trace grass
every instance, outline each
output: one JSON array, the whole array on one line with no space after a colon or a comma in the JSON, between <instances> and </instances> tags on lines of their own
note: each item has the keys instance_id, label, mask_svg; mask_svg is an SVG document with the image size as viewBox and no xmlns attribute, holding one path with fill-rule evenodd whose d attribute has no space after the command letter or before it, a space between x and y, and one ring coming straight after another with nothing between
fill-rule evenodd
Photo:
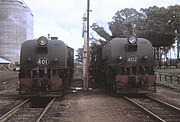
<instances>
[{"instance_id":1,"label":"grass","mask_svg":"<svg viewBox=\"0 0 180 122\"><path fill-rule=\"evenodd\" d=\"M180 75L180 69L155 69L155 72L158 73L163 73L172 74L170 75L175 76Z\"/></svg>"},{"instance_id":2,"label":"grass","mask_svg":"<svg viewBox=\"0 0 180 122\"><path fill-rule=\"evenodd\" d=\"M180 91L180 84L174 83L176 82L164 81L160 81L158 80L156 81L157 85L169 88L176 90L176 91Z\"/></svg>"}]
</instances>

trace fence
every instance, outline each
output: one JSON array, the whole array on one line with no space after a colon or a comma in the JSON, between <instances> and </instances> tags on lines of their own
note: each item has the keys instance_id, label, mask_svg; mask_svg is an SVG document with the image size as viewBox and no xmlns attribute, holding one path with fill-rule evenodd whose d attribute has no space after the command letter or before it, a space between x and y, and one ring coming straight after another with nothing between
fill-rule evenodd
<instances>
[{"instance_id":1,"label":"fence","mask_svg":"<svg viewBox=\"0 0 180 122\"><path fill-rule=\"evenodd\" d=\"M179 85L180 83L180 75L174 76L170 74L164 73L156 73L155 76L156 74L156 79L160 81L168 81L173 82L174 81L178 83Z\"/></svg>"}]
</instances>

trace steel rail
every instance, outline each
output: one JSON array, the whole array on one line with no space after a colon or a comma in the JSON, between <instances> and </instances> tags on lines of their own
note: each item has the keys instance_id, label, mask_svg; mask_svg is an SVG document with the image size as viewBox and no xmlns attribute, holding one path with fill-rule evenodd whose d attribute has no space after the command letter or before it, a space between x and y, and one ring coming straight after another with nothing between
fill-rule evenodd
<instances>
[{"instance_id":1,"label":"steel rail","mask_svg":"<svg viewBox=\"0 0 180 122\"><path fill-rule=\"evenodd\" d=\"M124 96L124 98L136 105L145 111L153 117L160 121L161 122L166 122L166 121L155 114L147 109L136 102L132 100L126 96Z\"/></svg>"},{"instance_id":2,"label":"steel rail","mask_svg":"<svg viewBox=\"0 0 180 122\"><path fill-rule=\"evenodd\" d=\"M40 121L46 112L49 108L56 98L53 98L50 103L46 106L44 110L41 114L36 121L36 122L40 122Z\"/></svg>"},{"instance_id":3,"label":"steel rail","mask_svg":"<svg viewBox=\"0 0 180 122\"><path fill-rule=\"evenodd\" d=\"M12 109L2 116L0 118L0 122L3 122L16 112L18 109L19 108L29 101L29 99L28 99L24 101Z\"/></svg>"},{"instance_id":4,"label":"steel rail","mask_svg":"<svg viewBox=\"0 0 180 122\"><path fill-rule=\"evenodd\" d=\"M176 109L175 110L180 112L180 108L179 108L175 106L170 104L158 99L151 96L146 96L149 98L160 103L165 105L169 107L170 108Z\"/></svg>"}]
</instances>

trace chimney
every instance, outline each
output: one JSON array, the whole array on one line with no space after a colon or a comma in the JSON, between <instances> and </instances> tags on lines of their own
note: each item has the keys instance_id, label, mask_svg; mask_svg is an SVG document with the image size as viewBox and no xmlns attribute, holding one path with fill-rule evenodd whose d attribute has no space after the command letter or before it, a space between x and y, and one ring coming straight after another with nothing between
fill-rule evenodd
<instances>
[{"instance_id":1,"label":"chimney","mask_svg":"<svg viewBox=\"0 0 180 122\"><path fill-rule=\"evenodd\" d=\"M58 37L51 37L51 40L58 40Z\"/></svg>"}]
</instances>

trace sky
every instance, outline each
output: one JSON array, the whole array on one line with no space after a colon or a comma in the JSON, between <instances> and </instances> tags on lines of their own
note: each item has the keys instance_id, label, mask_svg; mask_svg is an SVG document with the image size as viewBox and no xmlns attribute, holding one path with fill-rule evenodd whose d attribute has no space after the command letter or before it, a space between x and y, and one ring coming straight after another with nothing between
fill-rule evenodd
<instances>
[{"instance_id":1,"label":"sky","mask_svg":"<svg viewBox=\"0 0 180 122\"><path fill-rule=\"evenodd\" d=\"M30 9L32 12L34 20L34 38L37 38L41 36L48 36L48 34L53 37L57 37L61 40L66 44L76 50L83 47L84 43L84 39L82 36L83 20L82 18L87 9L87 0L23 0ZM90 13L90 25L92 25L92 23L96 23L101 26L104 27L107 32L109 31L108 28L107 22L113 21L112 20L112 18L118 10L121 10L125 8L135 8L136 10L140 10L140 8L148 8L155 5L159 7L166 7L170 5L174 5L179 4L180 6L180 0L90 0L90 10L92 10ZM92 34L94 38L99 38L97 34L93 31L90 28L90 38Z\"/></svg>"}]
</instances>

